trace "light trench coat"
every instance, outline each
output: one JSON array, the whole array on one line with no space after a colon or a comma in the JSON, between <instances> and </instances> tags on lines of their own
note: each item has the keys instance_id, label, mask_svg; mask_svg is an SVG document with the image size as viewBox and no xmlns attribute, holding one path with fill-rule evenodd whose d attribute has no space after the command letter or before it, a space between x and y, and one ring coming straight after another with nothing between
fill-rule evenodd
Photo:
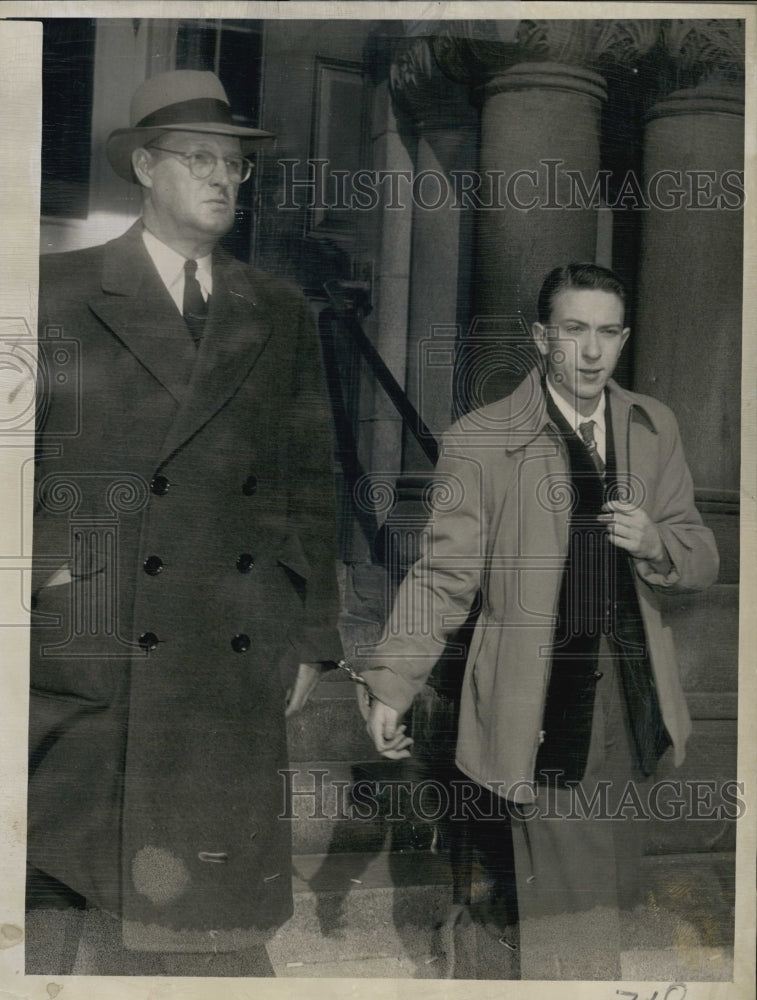
<instances>
[{"instance_id":1,"label":"light trench coat","mask_svg":"<svg viewBox=\"0 0 757 1000\"><path fill-rule=\"evenodd\" d=\"M373 695L403 714L429 676L449 637L461 626L480 590L481 609L470 646L462 688L456 760L459 769L481 784L497 782L500 794L517 803L535 800L534 773L550 671L550 653L569 533L571 492L568 452L548 413L538 370L534 370L510 396L466 415L453 425L443 438L430 519L419 557L398 592L385 635L361 665ZM619 498L641 506L657 525L671 565L664 575L643 559L631 560L662 717L672 742L676 766L683 761L691 724L681 683L670 629L663 624L659 597L704 589L715 581L720 564L714 539L694 506L693 486L673 413L659 401L623 389L611 379L608 388L618 474Z\"/></svg>"}]
</instances>

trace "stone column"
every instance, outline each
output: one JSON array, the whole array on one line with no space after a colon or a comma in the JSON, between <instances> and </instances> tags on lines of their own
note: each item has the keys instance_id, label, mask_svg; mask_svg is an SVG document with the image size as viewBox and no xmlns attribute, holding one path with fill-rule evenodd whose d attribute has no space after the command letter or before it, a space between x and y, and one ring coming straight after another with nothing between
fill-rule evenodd
<instances>
[{"instance_id":1,"label":"stone column","mask_svg":"<svg viewBox=\"0 0 757 1000\"><path fill-rule=\"evenodd\" d=\"M668 94L650 108L644 143L644 190L657 192L643 220L635 329L633 333L636 388L669 403L678 417L687 457L697 488L708 490L738 490L740 462L740 396L742 281L744 120L744 40L743 21L668 21L664 28L665 43L679 80L694 84Z\"/></svg>"},{"instance_id":2,"label":"stone column","mask_svg":"<svg viewBox=\"0 0 757 1000\"><path fill-rule=\"evenodd\" d=\"M412 225L411 212L392 204L392 198L364 221L374 226L372 236L365 230L362 235L365 245L374 245L377 249L373 289L373 311L365 321L365 330L384 361L401 387L405 383L406 335L408 319ZM361 452L365 457L365 467L397 473L401 472L402 419L372 373L367 373L361 390L360 431ZM375 85L371 129L371 160L375 169L411 176L412 160L400 135L389 91L389 81L383 78Z\"/></svg>"},{"instance_id":3,"label":"stone column","mask_svg":"<svg viewBox=\"0 0 757 1000\"><path fill-rule=\"evenodd\" d=\"M435 54L445 74L469 87L471 100L481 108L479 169L483 179L482 195L493 206L479 209L474 286L474 316L485 320L522 313L529 324L535 319L535 302L543 277L554 265L573 260L595 260L597 248L597 200L584 207L576 186L591 192L600 170L601 109L606 96L605 80L598 71L608 59L629 64L655 44L658 30L657 21L527 21L513 22L485 22L466 37L471 22L448 24L434 43ZM521 349L509 365L493 365L485 386L479 382L477 405L511 392L535 357Z\"/></svg>"},{"instance_id":4,"label":"stone column","mask_svg":"<svg viewBox=\"0 0 757 1000\"><path fill-rule=\"evenodd\" d=\"M694 726L684 767L675 771L664 759L656 777L686 782L706 776L719 788L736 774L737 756L740 519L739 514L743 215L740 192L744 153L744 22L723 20L666 21L663 34L677 89L662 96L649 110L644 141L644 191L654 192L654 177L661 177L658 193L643 218L635 321L631 341L634 352L635 387L666 402L675 411L696 490L697 507L714 534L721 559L719 581L705 594L683 595L668 602L667 622L673 627L682 680ZM691 822L650 824L649 838L653 853L686 852L692 865L692 911L700 906L717 913L717 900L697 901L696 892L707 883L706 859L714 843L723 858L735 845L734 823L723 818L703 836ZM729 865L717 876L723 886L733 886L734 872ZM679 207L666 208L659 202L678 189ZM723 799L717 791L712 804L715 816ZM667 903L662 895L657 901L664 912Z\"/></svg>"},{"instance_id":5,"label":"stone column","mask_svg":"<svg viewBox=\"0 0 757 1000\"><path fill-rule=\"evenodd\" d=\"M412 235L405 392L431 431L437 438L452 421L453 346L458 322L467 322L471 264L470 243L470 212L460 205L461 172L474 178L478 118L461 88L443 75L434 58L429 37L400 39L395 45L390 73L391 90L400 127L413 154ZM429 462L411 433L404 429L402 470L421 473L429 471ZM450 364L429 364L429 357L439 358L447 348Z\"/></svg>"}]
</instances>

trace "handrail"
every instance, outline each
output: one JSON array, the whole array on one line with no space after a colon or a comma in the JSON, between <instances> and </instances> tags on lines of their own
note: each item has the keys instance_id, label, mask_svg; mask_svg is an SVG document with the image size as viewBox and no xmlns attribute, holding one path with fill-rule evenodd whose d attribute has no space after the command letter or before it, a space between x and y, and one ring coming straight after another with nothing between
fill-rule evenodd
<instances>
[{"instance_id":1,"label":"handrail","mask_svg":"<svg viewBox=\"0 0 757 1000\"><path fill-rule=\"evenodd\" d=\"M329 312L342 323L356 345L377 380L428 459L435 466L439 456L439 444L387 366L352 312L329 291L328 282L324 287L330 302Z\"/></svg>"},{"instance_id":2,"label":"handrail","mask_svg":"<svg viewBox=\"0 0 757 1000\"><path fill-rule=\"evenodd\" d=\"M332 325L332 321L337 314L331 309L325 308L319 315L318 322L327 386L332 408L337 449L337 456L349 489L359 526L371 544L378 530L375 514L371 515L364 507L354 504L355 489L358 482L366 474L359 460L357 446L344 400L338 368Z\"/></svg>"}]
</instances>

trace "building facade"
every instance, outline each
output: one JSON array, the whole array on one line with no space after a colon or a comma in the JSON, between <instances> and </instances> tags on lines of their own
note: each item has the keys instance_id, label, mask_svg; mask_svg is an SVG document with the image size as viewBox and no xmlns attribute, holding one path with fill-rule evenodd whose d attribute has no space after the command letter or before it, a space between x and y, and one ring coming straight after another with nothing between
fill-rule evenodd
<instances>
[{"instance_id":1,"label":"building facade","mask_svg":"<svg viewBox=\"0 0 757 1000\"><path fill-rule=\"evenodd\" d=\"M115 19L46 21L41 252L78 248L120 234L139 213L138 192L109 171L103 149L108 132L128 121L130 95L145 77L173 68L212 69L219 74L242 121L277 132L275 148L260 155L230 245L237 255L303 286L320 315L335 414L347 653L379 634L393 586L411 559L428 512L424 501L437 437L457 414L514 389L535 358L526 334L544 274L567 260L591 260L616 270L631 288L631 338L616 378L671 405L678 418L701 512L719 540L721 579L710 592L668 602L695 728L685 774L663 767L664 776L716 783L712 809L718 809L721 783L735 777L738 644L739 519L744 168L744 22L730 19L453 21L301 20L228 21ZM662 856L681 875L678 886L724 884L732 892L736 826L729 811L707 822L655 821L649 829L650 867ZM366 738L357 731L338 747L320 734L353 709L336 698L315 701L292 731L294 760L354 762L372 757ZM382 846L382 834L312 834L312 825L298 847L303 855ZM83 125L84 139L65 161L55 154ZM705 902L692 896L694 917L706 941Z\"/></svg>"}]
</instances>

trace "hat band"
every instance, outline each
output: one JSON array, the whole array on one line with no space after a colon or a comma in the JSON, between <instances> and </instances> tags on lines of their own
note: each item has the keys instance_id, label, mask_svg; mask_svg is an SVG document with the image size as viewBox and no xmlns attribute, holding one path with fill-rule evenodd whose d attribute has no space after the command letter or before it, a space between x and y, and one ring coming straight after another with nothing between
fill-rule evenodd
<instances>
[{"instance_id":1,"label":"hat band","mask_svg":"<svg viewBox=\"0 0 757 1000\"><path fill-rule=\"evenodd\" d=\"M195 123L216 123L234 126L230 105L218 99L204 98L199 98L175 103L159 109L141 119L133 128L146 128Z\"/></svg>"}]
</instances>

